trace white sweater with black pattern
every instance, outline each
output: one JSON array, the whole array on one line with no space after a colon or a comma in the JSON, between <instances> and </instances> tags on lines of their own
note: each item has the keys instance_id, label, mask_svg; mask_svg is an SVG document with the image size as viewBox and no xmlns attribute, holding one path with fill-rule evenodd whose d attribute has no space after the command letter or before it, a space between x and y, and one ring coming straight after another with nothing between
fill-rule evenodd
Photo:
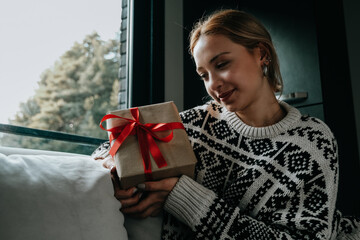
<instances>
[{"instance_id":1,"label":"white sweater with black pattern","mask_svg":"<svg viewBox=\"0 0 360 240\"><path fill-rule=\"evenodd\" d=\"M335 239L339 231L341 215L335 208L338 183L338 167L337 146L334 136L326 124L315 118L302 116L298 110L280 101L287 113L286 117L279 122L271 126L260 128L251 127L242 122L235 113L230 112L213 101L202 106L185 111L180 114L198 161L195 172L195 181L183 175L168 197L164 207L166 211L163 226L162 239L312 239Z\"/></svg>"}]
</instances>

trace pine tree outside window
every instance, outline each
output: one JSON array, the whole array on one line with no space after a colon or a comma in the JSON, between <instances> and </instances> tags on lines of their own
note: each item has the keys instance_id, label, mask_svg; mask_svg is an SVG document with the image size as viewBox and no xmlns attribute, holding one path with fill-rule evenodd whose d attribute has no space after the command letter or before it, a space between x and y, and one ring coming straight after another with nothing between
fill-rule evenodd
<instances>
[{"instance_id":1,"label":"pine tree outside window","mask_svg":"<svg viewBox=\"0 0 360 240\"><path fill-rule=\"evenodd\" d=\"M121 63L121 52L127 49L122 45L127 43L121 39L121 31L126 29L126 24L121 23L121 8L126 8L126 1L115 0L95 1L65 1L51 2L39 0L29 2L24 0L19 5L19 1L15 4L8 2L0 4L0 24L5 38L1 42L1 51L0 68L1 94L5 97L1 98L0 141L0 146L40 149L82 153L89 154L97 144L107 138L107 133L101 130L98 125L102 116L111 110L127 107L127 94L128 81L120 79L127 76L121 73L121 65L124 70L126 65ZM67 48L61 52L55 60L47 63L48 67L42 68L34 78L27 69L36 68L40 60L63 46L56 42L59 38L70 41ZM105 36L107 25L113 26L113 31L111 37ZM92 29L79 37L77 33L85 29ZM19 100L24 90L28 96L25 100ZM49 137L40 138L31 136L42 133ZM67 140L59 142L65 135L71 137ZM35 82L35 87L29 87L29 81ZM10 69L15 69L12 74L6 74ZM76 136L80 137L78 141L71 138ZM7 49L12 49L10 53L6 55ZM22 36L20 42L17 36ZM42 30L35 32L38 27Z\"/></svg>"}]
</instances>

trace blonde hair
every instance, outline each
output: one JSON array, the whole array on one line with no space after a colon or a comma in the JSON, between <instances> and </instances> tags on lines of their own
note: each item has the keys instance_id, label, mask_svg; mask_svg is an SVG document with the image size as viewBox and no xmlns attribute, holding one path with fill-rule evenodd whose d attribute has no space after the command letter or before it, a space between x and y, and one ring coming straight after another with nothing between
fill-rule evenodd
<instances>
[{"instance_id":1,"label":"blonde hair","mask_svg":"<svg viewBox=\"0 0 360 240\"><path fill-rule=\"evenodd\" d=\"M268 72L267 77L270 84L275 92L282 91L283 83L280 71L279 62L271 37L269 33L260 21L251 15L242 11L229 9L227 10L221 10L199 20L194 26L190 34L190 41L189 50L192 56L194 48L201 36L221 34L225 36L234 42L240 44L245 47L250 51L259 46L259 43L263 44L266 49L269 56Z\"/></svg>"}]
</instances>

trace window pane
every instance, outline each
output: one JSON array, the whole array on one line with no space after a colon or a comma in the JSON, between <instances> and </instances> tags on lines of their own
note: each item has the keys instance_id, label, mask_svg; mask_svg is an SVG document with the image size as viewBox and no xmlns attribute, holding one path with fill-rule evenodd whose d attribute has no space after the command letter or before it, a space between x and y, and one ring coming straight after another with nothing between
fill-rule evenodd
<instances>
[{"instance_id":1,"label":"window pane","mask_svg":"<svg viewBox=\"0 0 360 240\"><path fill-rule=\"evenodd\" d=\"M14 1L1 1L0 6L0 27L2 34L0 41L0 107L1 111L0 123L18 125L33 128L65 132L80 135L101 138L106 138L106 132L100 129L98 125L101 118L106 112L117 108L119 87L118 74L120 63L119 51L120 47L121 0L78 0L74 1L70 0L53 1L41 0L28 1L22 0Z\"/></svg>"}]
</instances>

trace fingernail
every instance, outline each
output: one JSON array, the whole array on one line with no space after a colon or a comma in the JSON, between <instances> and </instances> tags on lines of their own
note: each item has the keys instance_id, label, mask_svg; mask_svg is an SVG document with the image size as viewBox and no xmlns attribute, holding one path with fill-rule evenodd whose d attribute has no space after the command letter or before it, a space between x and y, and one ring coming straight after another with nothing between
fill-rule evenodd
<instances>
[{"instance_id":1,"label":"fingernail","mask_svg":"<svg viewBox=\"0 0 360 240\"><path fill-rule=\"evenodd\" d=\"M138 190L136 187L133 191L133 194L135 194Z\"/></svg>"},{"instance_id":2,"label":"fingernail","mask_svg":"<svg viewBox=\"0 0 360 240\"><path fill-rule=\"evenodd\" d=\"M145 184L143 183L139 184L138 183L137 188L140 190L145 190Z\"/></svg>"},{"instance_id":3,"label":"fingernail","mask_svg":"<svg viewBox=\"0 0 360 240\"><path fill-rule=\"evenodd\" d=\"M139 199L141 199L141 198L143 194L144 193L140 193L139 195Z\"/></svg>"}]
</instances>

